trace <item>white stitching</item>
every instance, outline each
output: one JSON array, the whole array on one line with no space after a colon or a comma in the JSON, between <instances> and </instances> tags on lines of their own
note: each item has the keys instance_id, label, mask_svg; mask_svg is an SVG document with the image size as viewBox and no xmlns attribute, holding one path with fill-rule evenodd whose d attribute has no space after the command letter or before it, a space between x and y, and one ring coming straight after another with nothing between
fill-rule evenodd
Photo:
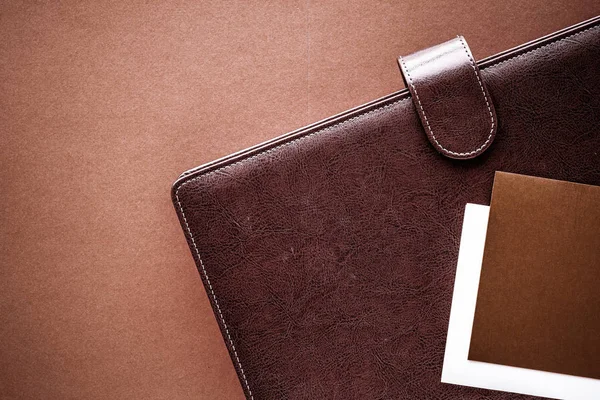
<instances>
[{"instance_id":1,"label":"white stitching","mask_svg":"<svg viewBox=\"0 0 600 400\"><path fill-rule=\"evenodd\" d=\"M478 148L472 151L459 153L446 149L437 139L430 125L423 106L421 102L416 88L413 83L409 70L403 58L399 57L400 60L403 65L407 75L409 83L413 91L427 127L437 147L446 153L456 156L468 156L477 153L487 146L492 138L495 125L495 121L491 109L489 102L473 60L468 51L461 37L458 37L465 51L473 69L483 95L491 120L491 127L490 132L485 142Z\"/></svg>"},{"instance_id":2,"label":"white stitching","mask_svg":"<svg viewBox=\"0 0 600 400\"><path fill-rule=\"evenodd\" d=\"M510 61L521 58L529 54L545 48L552 44L556 44L587 32L596 29L600 27L600 25L595 25L580 31L574 33L559 40L551 41L539 47L534 48L527 51L523 53L519 54L498 62L494 63L484 67L485 70L498 67Z\"/></svg>"},{"instance_id":3,"label":"white stitching","mask_svg":"<svg viewBox=\"0 0 600 400\"><path fill-rule=\"evenodd\" d=\"M309 138L313 136L354 121L360 118L365 117L376 112L382 111L397 104L411 100L411 97L393 101L395 102L373 109L366 113L357 115L349 119L345 120L303 136L298 137L269 149L263 150L256 154L246 158L243 158L233 163L222 166L216 169L202 174L194 178L181 183L176 192L176 196L182 187L198 179L207 174L214 173L226 168L230 168L242 162L248 161L260 156L267 154L276 150L294 143L301 140Z\"/></svg>"},{"instance_id":4,"label":"white stitching","mask_svg":"<svg viewBox=\"0 0 600 400\"><path fill-rule=\"evenodd\" d=\"M494 116L493 115L490 104L488 100L487 94L483 86L480 76L480 74L477 69L475 63L464 42L462 37L458 36L459 39L471 64L480 87L482 93L490 116L491 124L490 132L488 137L486 141L477 149L473 152L477 152L481 150L489 143L492 138L494 130L495 124Z\"/></svg>"},{"instance_id":5,"label":"white stitching","mask_svg":"<svg viewBox=\"0 0 600 400\"><path fill-rule=\"evenodd\" d=\"M205 278L218 313L230 345L233 352L247 390L251 400L254 400L254 398L243 369L232 339L227 325L225 321L216 296L208 276L203 262L186 217L177 191L176 193L176 197L178 205L186 226L186 228L194 248L201 266L202 272Z\"/></svg>"},{"instance_id":6,"label":"white stitching","mask_svg":"<svg viewBox=\"0 0 600 400\"><path fill-rule=\"evenodd\" d=\"M216 295L212 287L190 228L178 195L180 189L189 183L193 182L209 174L217 172L226 168L232 167L242 162L248 161L257 157L268 153L296 142L327 131L333 128L350 122L360 117L364 117L377 111L383 110L400 103L411 99L405 98L394 102L371 110L367 113L361 114L344 121L339 122L331 126L316 131L281 144L270 149L264 150L250 157L241 159L231 164L225 165L213 170L182 182L175 192L176 199L188 233L193 245L207 283L229 342L233 351L245 385L251 400L255 400L254 399L232 339L217 301ZM559 40L550 42L544 45L521 54L488 66L486 68L496 67L514 59L518 59L525 55L542 49L552 44L558 43L593 29L598 28L598 24L579 32L574 33Z\"/></svg>"},{"instance_id":7,"label":"white stitching","mask_svg":"<svg viewBox=\"0 0 600 400\"><path fill-rule=\"evenodd\" d=\"M243 381L251 400L254 400L249 384L246 377L223 315L219 306L217 298L210 281L205 267L191 230L184 212L182 204L179 197L179 191L186 185L200 178L205 175L199 176L184 182L176 189L175 196L186 227L187 232L190 238L209 289L228 340L235 357L238 366L242 376ZM351 122L357 119L385 109L402 102L410 100L410 98L405 98L372 110L368 112L340 122L307 135L299 137L291 141L283 143L277 146L250 157L239 160L237 162L223 166L209 173L214 173L223 169L232 167L241 162L250 160L257 157L268 153L303 139L306 139L314 135L319 134L337 127Z\"/></svg>"},{"instance_id":8,"label":"white stitching","mask_svg":"<svg viewBox=\"0 0 600 400\"><path fill-rule=\"evenodd\" d=\"M232 167L244 161L251 160L261 155L269 153L282 147L284 147L297 141L308 138L353 121L359 118L364 117L378 111L381 111L394 105L411 100L411 97L395 100L394 102L375 108L363 114L359 114L349 119L338 122L334 124L302 136L298 137L269 149L263 150L252 156L245 158L243 158L233 163L222 166L212 171L206 173L213 173L223 169ZM190 182L189 180L181 184L180 188ZM191 180L192 181L198 178L198 177Z\"/></svg>"}]
</instances>

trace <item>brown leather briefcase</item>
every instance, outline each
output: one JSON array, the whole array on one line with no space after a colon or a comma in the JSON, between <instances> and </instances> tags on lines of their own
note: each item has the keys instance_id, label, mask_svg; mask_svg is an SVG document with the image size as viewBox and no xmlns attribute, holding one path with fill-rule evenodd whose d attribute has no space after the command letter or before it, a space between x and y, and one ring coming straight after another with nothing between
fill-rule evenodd
<instances>
[{"instance_id":1,"label":"brown leather briefcase","mask_svg":"<svg viewBox=\"0 0 600 400\"><path fill-rule=\"evenodd\" d=\"M497 170L600 185L600 18L596 18L475 63L462 36L398 60L408 89L401 91L185 173L174 184L172 194L175 207L243 387L248 399L511 399L525 396L439 383L465 202L489 204L493 175Z\"/></svg>"}]
</instances>

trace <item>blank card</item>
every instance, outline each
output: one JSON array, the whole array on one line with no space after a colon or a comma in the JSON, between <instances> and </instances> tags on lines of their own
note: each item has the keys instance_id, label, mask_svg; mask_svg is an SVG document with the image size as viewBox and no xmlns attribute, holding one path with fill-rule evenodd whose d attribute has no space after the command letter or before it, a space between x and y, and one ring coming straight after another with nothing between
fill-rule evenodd
<instances>
[{"instance_id":1,"label":"blank card","mask_svg":"<svg viewBox=\"0 0 600 400\"><path fill-rule=\"evenodd\" d=\"M600 393L600 380L569 375L470 360L468 356L471 334L477 299L477 295L489 215L489 207L475 204L466 204L451 310L441 381L447 383L561 399L597 399Z\"/></svg>"}]
</instances>

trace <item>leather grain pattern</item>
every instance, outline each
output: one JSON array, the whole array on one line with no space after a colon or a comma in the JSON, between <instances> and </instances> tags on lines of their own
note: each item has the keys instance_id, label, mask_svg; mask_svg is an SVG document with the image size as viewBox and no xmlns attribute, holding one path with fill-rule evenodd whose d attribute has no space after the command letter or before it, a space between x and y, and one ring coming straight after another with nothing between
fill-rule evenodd
<instances>
[{"instance_id":1,"label":"leather grain pattern","mask_svg":"<svg viewBox=\"0 0 600 400\"><path fill-rule=\"evenodd\" d=\"M409 90L427 136L434 147L442 154L450 158L463 159L473 158L484 152L493 142L497 127L495 109L476 64L464 38L460 36L449 41L403 57L398 57L398 61L406 86Z\"/></svg>"},{"instance_id":2,"label":"leather grain pattern","mask_svg":"<svg viewBox=\"0 0 600 400\"><path fill-rule=\"evenodd\" d=\"M596 19L479 63L481 74L496 108L498 127L495 141L488 151L471 160L455 160L443 156L430 144L407 90L186 173L172 186L174 204L247 397L251 399L454 399L518 399L526 396L441 384L440 379L464 203L489 203L494 172L498 170L600 185L600 29Z\"/></svg>"}]
</instances>

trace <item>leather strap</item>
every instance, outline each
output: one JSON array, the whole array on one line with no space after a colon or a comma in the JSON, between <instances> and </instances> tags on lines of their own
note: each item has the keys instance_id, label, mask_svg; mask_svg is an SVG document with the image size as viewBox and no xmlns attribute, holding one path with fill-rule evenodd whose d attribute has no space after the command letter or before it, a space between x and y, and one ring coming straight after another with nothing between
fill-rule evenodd
<instances>
[{"instance_id":1,"label":"leather strap","mask_svg":"<svg viewBox=\"0 0 600 400\"><path fill-rule=\"evenodd\" d=\"M457 38L398 59L405 83L411 93L414 104L430 142L441 154L454 159L471 159L483 153L493 142L497 126L497 120L492 100L481 77L479 70L463 37L458 35Z\"/></svg>"}]
</instances>

